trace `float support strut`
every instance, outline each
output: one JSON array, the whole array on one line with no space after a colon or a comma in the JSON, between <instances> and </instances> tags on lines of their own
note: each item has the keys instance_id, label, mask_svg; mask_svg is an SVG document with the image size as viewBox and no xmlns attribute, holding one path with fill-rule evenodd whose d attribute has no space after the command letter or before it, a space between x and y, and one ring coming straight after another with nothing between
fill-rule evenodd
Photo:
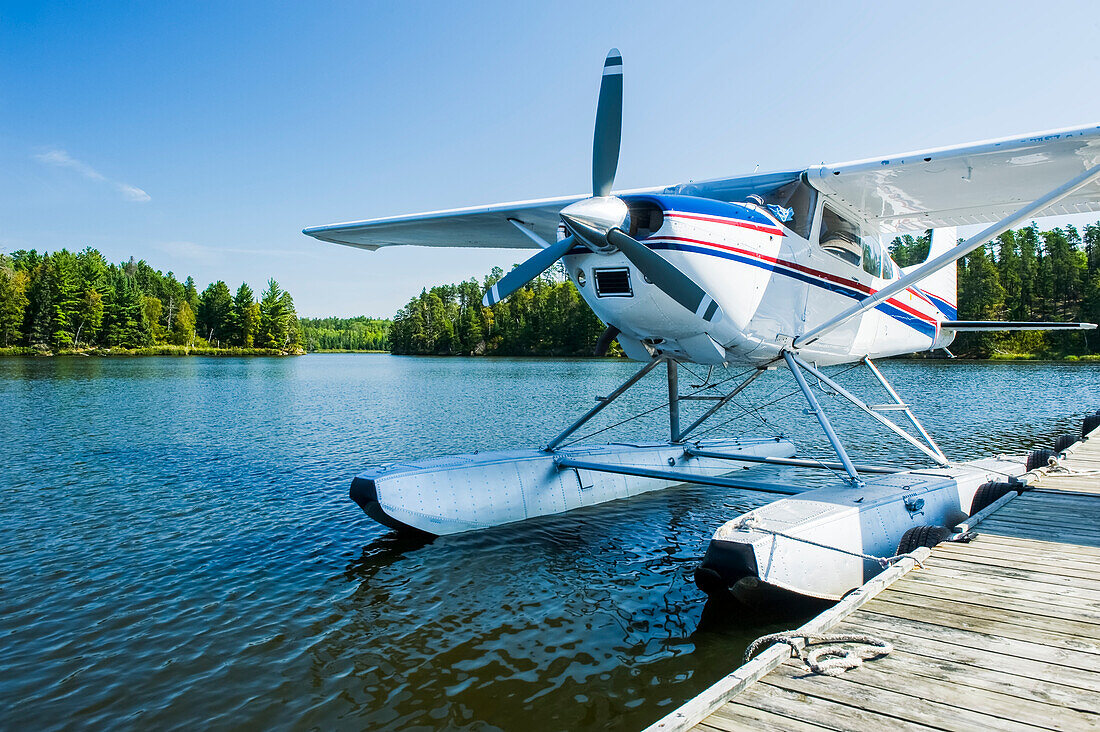
<instances>
[{"instance_id":1,"label":"float support strut","mask_svg":"<svg viewBox=\"0 0 1100 732\"><path fill-rule=\"evenodd\" d=\"M909 407L900 397L869 357L864 357L863 361L894 401L900 406L910 422L929 446L943 461L947 460L946 456Z\"/></svg>"},{"instance_id":2,"label":"float support strut","mask_svg":"<svg viewBox=\"0 0 1100 732\"><path fill-rule=\"evenodd\" d=\"M682 442L693 432L713 415L752 383L765 372L764 368L755 369L748 378L729 393L720 398L715 404L693 423L673 438L673 442Z\"/></svg>"},{"instance_id":3,"label":"float support strut","mask_svg":"<svg viewBox=\"0 0 1100 732\"><path fill-rule=\"evenodd\" d=\"M788 359L788 363L794 362L808 373L817 378L866 414L919 450L941 466L948 466L950 463L937 447L933 449L923 443L888 419L884 417L850 392L825 375L821 371L792 354L785 352L784 356Z\"/></svg>"},{"instance_id":4,"label":"float support strut","mask_svg":"<svg viewBox=\"0 0 1100 732\"><path fill-rule=\"evenodd\" d=\"M666 470L626 465L618 465L589 461L578 460L558 455L554 462L559 468L611 473L678 482L781 494L786 495L796 495L809 490L803 487L768 481L742 480L729 477L694 474L686 471Z\"/></svg>"},{"instance_id":5,"label":"float support strut","mask_svg":"<svg viewBox=\"0 0 1100 732\"><path fill-rule=\"evenodd\" d=\"M680 438L679 429L679 396L677 362L674 358L668 358L667 363L669 407L669 416L670 442L678 442Z\"/></svg>"},{"instance_id":6,"label":"float support strut","mask_svg":"<svg viewBox=\"0 0 1100 732\"><path fill-rule=\"evenodd\" d=\"M601 411L652 370L660 363L662 359L654 359L644 366L628 380L607 396L600 399L596 406L592 408L584 415L563 431L548 444L542 451L551 452L567 438Z\"/></svg>"},{"instance_id":7,"label":"float support strut","mask_svg":"<svg viewBox=\"0 0 1100 732\"><path fill-rule=\"evenodd\" d=\"M854 486L863 485L859 475L816 397L803 376L800 368L802 364L790 351L783 351L782 355L789 369L810 406L812 412L816 417L837 455L845 471L848 475L850 483Z\"/></svg>"}]
</instances>

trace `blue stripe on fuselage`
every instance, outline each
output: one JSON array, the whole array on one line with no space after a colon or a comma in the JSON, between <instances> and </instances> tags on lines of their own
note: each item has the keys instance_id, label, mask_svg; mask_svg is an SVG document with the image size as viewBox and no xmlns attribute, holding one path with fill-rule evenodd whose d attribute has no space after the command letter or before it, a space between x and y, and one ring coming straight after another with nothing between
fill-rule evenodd
<instances>
[{"instance_id":1,"label":"blue stripe on fuselage","mask_svg":"<svg viewBox=\"0 0 1100 732\"><path fill-rule=\"evenodd\" d=\"M932 301L935 306L951 320L957 319L957 309L941 298L922 289L919 291L925 296Z\"/></svg>"},{"instance_id":2,"label":"blue stripe on fuselage","mask_svg":"<svg viewBox=\"0 0 1100 732\"><path fill-rule=\"evenodd\" d=\"M839 284L816 278L810 275L764 261L731 252L715 250L688 244L660 242L646 242L654 250L662 249L704 254L728 259L778 273L855 300L863 300L867 295L858 291ZM887 303L880 303L875 309L909 326L926 336L934 338L937 330L936 326Z\"/></svg>"},{"instance_id":3,"label":"blue stripe on fuselage","mask_svg":"<svg viewBox=\"0 0 1100 732\"><path fill-rule=\"evenodd\" d=\"M648 201L656 204L663 210L735 219L771 227L780 228L775 222L757 209L745 205L692 196L651 194L637 194L620 196L628 205L635 201Z\"/></svg>"}]
</instances>

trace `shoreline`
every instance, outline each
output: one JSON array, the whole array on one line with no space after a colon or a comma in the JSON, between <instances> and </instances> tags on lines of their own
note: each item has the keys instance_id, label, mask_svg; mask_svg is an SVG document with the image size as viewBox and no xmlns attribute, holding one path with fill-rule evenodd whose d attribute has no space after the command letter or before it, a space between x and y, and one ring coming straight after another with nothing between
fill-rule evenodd
<instances>
[{"instance_id":1,"label":"shoreline","mask_svg":"<svg viewBox=\"0 0 1100 732\"><path fill-rule=\"evenodd\" d=\"M627 359L618 357L573 355L492 355L470 356L423 354L396 354L383 350L321 349L313 351L284 351L277 349L251 348L216 348L204 346L189 347L166 345L159 345L140 349L108 348L66 349L59 351L30 347L0 347L0 357L47 358L81 357L126 358L157 356L187 357L192 356L237 357L282 357L318 354L374 354L445 359L451 358L503 359L620 361ZM1072 355L995 354L986 358L959 356L954 360L973 362L1028 363L1100 363L1100 354ZM910 354L890 358L894 360L948 361L953 359Z\"/></svg>"},{"instance_id":2,"label":"shoreline","mask_svg":"<svg viewBox=\"0 0 1100 732\"><path fill-rule=\"evenodd\" d=\"M0 357L56 358L67 357L134 357L157 356L286 356L305 355L304 351L284 351L277 349L253 348L216 348L205 346L188 347L184 346L160 345L137 349L95 347L84 349L63 349L58 351L32 347L0 347Z\"/></svg>"}]
</instances>

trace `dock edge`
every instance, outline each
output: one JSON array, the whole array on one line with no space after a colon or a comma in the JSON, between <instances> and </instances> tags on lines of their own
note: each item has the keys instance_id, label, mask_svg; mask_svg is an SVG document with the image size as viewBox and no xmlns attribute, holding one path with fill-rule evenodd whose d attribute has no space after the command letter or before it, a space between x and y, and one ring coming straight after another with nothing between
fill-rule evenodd
<instances>
[{"instance_id":1,"label":"dock edge","mask_svg":"<svg viewBox=\"0 0 1100 732\"><path fill-rule=\"evenodd\" d=\"M793 654L792 647L786 643L776 643L705 690L645 729L645 732L681 732L693 728L751 685L787 661ZM792 634L820 635L828 632L927 559L932 552L932 548L920 547L849 594L828 610L816 616L795 630ZM955 533L965 533L1019 495L1017 491L1012 491L954 527ZM1027 489L1043 492L1042 480L1051 469L1037 468L1020 476ZM1100 438L1100 426L1066 449L1063 454L1071 455L1090 439ZM803 646L804 640L795 639L796 646Z\"/></svg>"}]
</instances>

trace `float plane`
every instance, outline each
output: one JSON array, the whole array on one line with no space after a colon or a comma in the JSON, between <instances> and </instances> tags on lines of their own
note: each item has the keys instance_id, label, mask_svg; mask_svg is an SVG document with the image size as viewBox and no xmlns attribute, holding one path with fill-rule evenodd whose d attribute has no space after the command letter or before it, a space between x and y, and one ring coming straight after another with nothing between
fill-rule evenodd
<instances>
[{"instance_id":1,"label":"float plane","mask_svg":"<svg viewBox=\"0 0 1100 732\"><path fill-rule=\"evenodd\" d=\"M308 227L303 233L321 240L371 250L392 246L517 248L537 250L485 292L486 307L506 298L559 261L587 304L607 326L600 349L617 340L626 356L644 364L638 372L543 447L410 461L373 469L354 479L350 495L372 517L387 526L438 535L480 529L687 483L765 491L789 496L729 521L717 530L695 580L709 594L758 585L834 600L883 569L882 562L980 509L1032 467L1013 457L953 463L873 363L878 358L948 348L959 331L1096 328L1089 324L958 321L955 262L1030 218L1100 211L1100 124L804 168L619 192L613 191L622 129L623 65L617 49L604 62L597 106L592 161L592 193ZM794 458L794 445L782 438L692 440L692 434L768 369L787 368L836 453L836 461ZM659 364L667 367L669 442L657 444L568 445L576 431ZM854 463L814 392L819 389L844 399L928 458L931 468L901 471ZM812 489L743 477L740 467L759 463L830 468L843 476L835 485ZM867 367L889 397L885 404L868 403L833 380L820 368L850 362ZM883 242L899 233L933 231L926 262L902 269L892 261ZM677 363L744 369L744 379L725 379L681 395ZM680 405L684 399L709 400L709 408L690 425L680 425ZM955 227L979 224L987 227L960 243Z\"/></svg>"}]
</instances>

